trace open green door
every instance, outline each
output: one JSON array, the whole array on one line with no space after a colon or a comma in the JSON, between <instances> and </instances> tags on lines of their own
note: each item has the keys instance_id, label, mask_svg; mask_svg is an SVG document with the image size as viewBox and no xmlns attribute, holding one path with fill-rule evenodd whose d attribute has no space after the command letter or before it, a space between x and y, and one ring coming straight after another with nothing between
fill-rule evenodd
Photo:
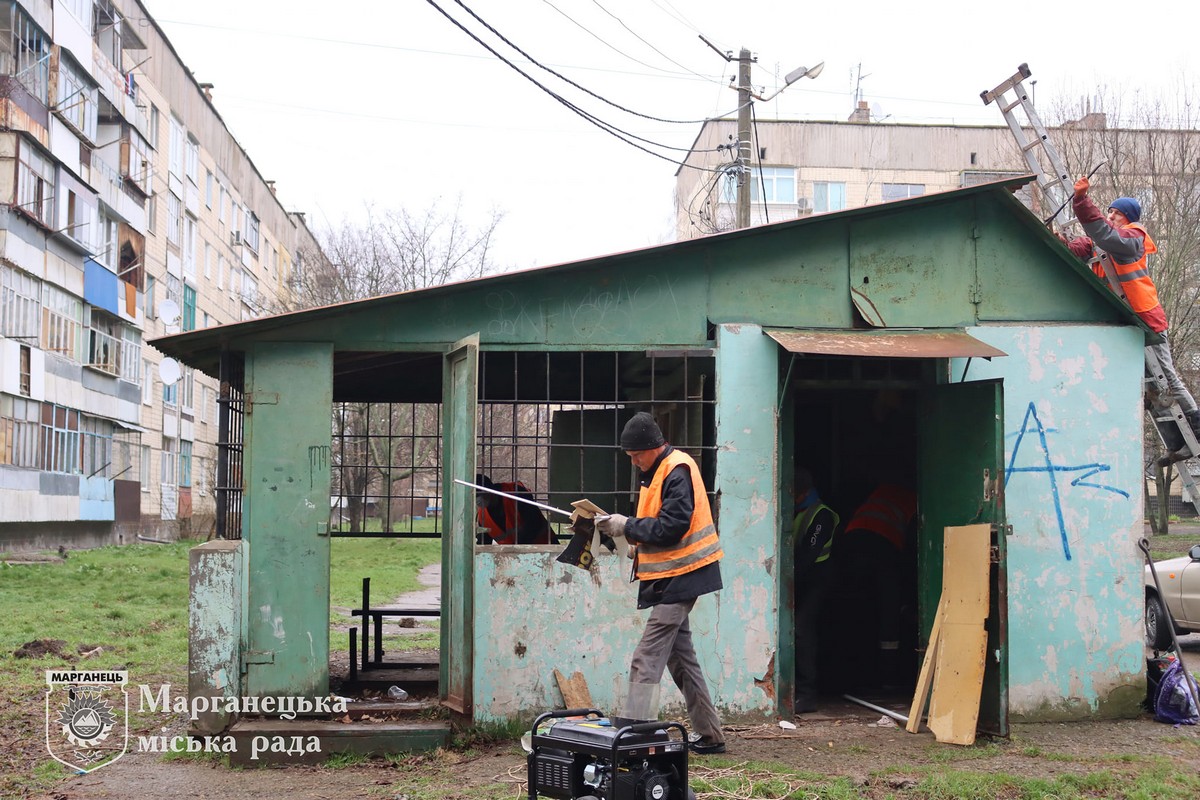
<instances>
[{"instance_id":1,"label":"open green door","mask_svg":"<svg viewBox=\"0 0 1200 800\"><path fill-rule=\"evenodd\" d=\"M477 384L479 336L474 334L454 344L445 357L443 367L442 474L442 567L440 693L441 702L456 713L472 716L473 609L473 564L476 518L472 489L454 482L458 479L474 482L476 464Z\"/></svg>"},{"instance_id":2,"label":"open green door","mask_svg":"<svg viewBox=\"0 0 1200 800\"><path fill-rule=\"evenodd\" d=\"M992 554L987 654L978 725L979 731L1008 736L1007 697L1008 682L1007 651L1006 555L1003 492L1003 390L1000 380L940 385L923 392L921 405L919 469L921 518L918 549L919 588L918 596L922 642L927 644L942 589L944 527L985 523L992 524Z\"/></svg>"},{"instance_id":3,"label":"open green door","mask_svg":"<svg viewBox=\"0 0 1200 800\"><path fill-rule=\"evenodd\" d=\"M330 462L333 355L330 343L263 343L253 345L246 355L243 523L246 592L243 612L246 648L243 654L244 695L256 697L325 697L329 691L329 530Z\"/></svg>"}]
</instances>

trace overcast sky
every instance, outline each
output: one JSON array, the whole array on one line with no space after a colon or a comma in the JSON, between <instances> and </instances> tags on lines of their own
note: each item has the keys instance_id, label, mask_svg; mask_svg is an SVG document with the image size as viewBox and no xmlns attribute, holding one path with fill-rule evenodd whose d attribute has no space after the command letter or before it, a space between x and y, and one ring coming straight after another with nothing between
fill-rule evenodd
<instances>
[{"instance_id":1,"label":"overcast sky","mask_svg":"<svg viewBox=\"0 0 1200 800\"><path fill-rule=\"evenodd\" d=\"M1106 91L1135 92L1173 102L1194 78L1200 6L1189 0L1145 4L1141 22L1126 3L835 2L785 3L762 0L475 0L340 0L144 0L196 79L214 84L214 105L288 209L306 212L315 227L365 219L367 207L422 212L434 202L449 211L461 197L465 221L480 225L494 208L504 213L493 252L499 266L517 268L554 264L672 241L675 164L695 139L702 118L733 114L738 94L728 86L738 66L721 55L744 47L757 55L751 81L769 94L793 68L826 62L818 79L796 82L774 100L754 106L758 119L845 120L854 108L856 89L887 123L1002 124L996 106L984 106L978 96L1029 63L1039 110ZM438 7L546 87L654 153L647 153L583 119L459 29ZM471 17L471 11L528 55L523 57ZM530 58L609 102L598 100L529 62ZM616 107L685 124L649 120Z\"/></svg>"}]
</instances>

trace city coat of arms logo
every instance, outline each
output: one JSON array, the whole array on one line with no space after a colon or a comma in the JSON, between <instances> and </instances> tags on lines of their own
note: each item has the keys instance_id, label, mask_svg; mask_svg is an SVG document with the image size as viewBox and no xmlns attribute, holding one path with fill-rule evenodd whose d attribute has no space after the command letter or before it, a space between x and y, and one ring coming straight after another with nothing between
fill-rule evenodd
<instances>
[{"instance_id":1,"label":"city coat of arms logo","mask_svg":"<svg viewBox=\"0 0 1200 800\"><path fill-rule=\"evenodd\" d=\"M128 744L128 716L127 671L96 671L46 670L46 677L49 688L46 694L46 743L49 754L58 761L80 772L89 772L112 763L125 754Z\"/></svg>"}]
</instances>

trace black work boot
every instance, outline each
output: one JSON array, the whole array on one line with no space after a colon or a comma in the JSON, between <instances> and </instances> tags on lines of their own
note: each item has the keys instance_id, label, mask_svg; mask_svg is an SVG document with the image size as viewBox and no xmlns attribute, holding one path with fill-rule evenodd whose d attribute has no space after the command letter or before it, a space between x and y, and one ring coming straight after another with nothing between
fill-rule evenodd
<instances>
[{"instance_id":1,"label":"black work boot","mask_svg":"<svg viewBox=\"0 0 1200 800\"><path fill-rule=\"evenodd\" d=\"M1200 441L1200 409L1193 409L1193 410L1185 412L1185 418L1198 441Z\"/></svg>"}]
</instances>

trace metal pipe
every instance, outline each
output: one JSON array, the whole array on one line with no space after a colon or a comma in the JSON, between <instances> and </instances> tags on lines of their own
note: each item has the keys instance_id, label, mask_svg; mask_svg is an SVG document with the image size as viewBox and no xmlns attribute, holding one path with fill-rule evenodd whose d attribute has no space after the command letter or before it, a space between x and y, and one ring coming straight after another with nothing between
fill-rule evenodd
<instances>
[{"instance_id":1,"label":"metal pipe","mask_svg":"<svg viewBox=\"0 0 1200 800\"><path fill-rule=\"evenodd\" d=\"M542 509L555 512L568 517L572 517L572 512L565 511L561 509L512 494L489 488L459 479L454 479L454 482L466 486L520 502L535 506Z\"/></svg>"},{"instance_id":2,"label":"metal pipe","mask_svg":"<svg viewBox=\"0 0 1200 800\"><path fill-rule=\"evenodd\" d=\"M899 713L844 693L843 697L850 701L879 712L893 719L906 724L908 721L908 717Z\"/></svg>"}]
</instances>

